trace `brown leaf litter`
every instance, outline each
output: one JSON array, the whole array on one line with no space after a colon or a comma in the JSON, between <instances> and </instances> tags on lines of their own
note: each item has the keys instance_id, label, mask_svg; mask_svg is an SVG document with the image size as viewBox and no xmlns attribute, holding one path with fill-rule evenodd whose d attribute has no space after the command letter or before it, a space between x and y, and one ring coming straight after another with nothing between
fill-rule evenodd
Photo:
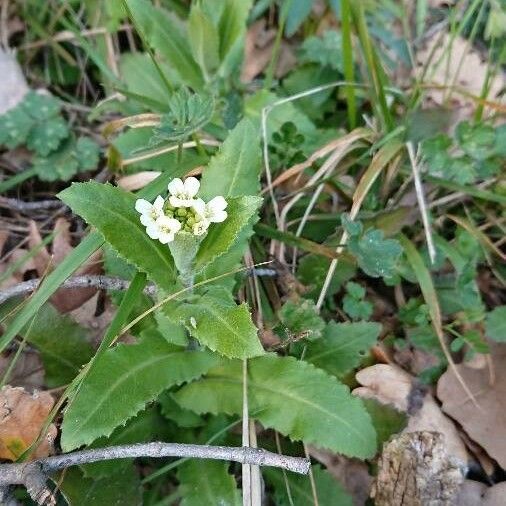
<instances>
[{"instance_id":1,"label":"brown leaf litter","mask_svg":"<svg viewBox=\"0 0 506 506\"><path fill-rule=\"evenodd\" d=\"M501 344L492 346L492 361L495 372L495 381L491 382L488 368L477 369L468 367L465 363L457 366L458 370L479 404L480 410L476 407L464 392L454 373L449 370L440 377L437 389L437 394L442 403L442 410L457 421L463 428L471 439L479 445L506 470L506 345Z\"/></svg>"},{"instance_id":2,"label":"brown leaf litter","mask_svg":"<svg viewBox=\"0 0 506 506\"><path fill-rule=\"evenodd\" d=\"M35 392L31 395L21 387L13 387L6 385L0 391L0 458L14 461L37 439L54 404L52 396L46 392ZM56 426L51 423L41 443L31 455L29 459L43 458L54 452L53 443L57 434Z\"/></svg>"}]
</instances>

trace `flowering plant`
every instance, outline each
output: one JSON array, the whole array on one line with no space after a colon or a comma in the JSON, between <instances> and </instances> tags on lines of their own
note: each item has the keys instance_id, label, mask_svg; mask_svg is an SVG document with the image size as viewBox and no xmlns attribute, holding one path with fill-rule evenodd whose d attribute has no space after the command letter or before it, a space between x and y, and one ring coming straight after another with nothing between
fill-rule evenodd
<instances>
[{"instance_id":1,"label":"flowering plant","mask_svg":"<svg viewBox=\"0 0 506 506\"><path fill-rule=\"evenodd\" d=\"M138 199L135 204L135 208L140 214L140 220L150 238L158 240L163 244L173 242L177 234L184 233L189 233L195 236L205 236L211 223L220 223L226 220L227 216L226 208L227 203L224 197L220 196L215 197L207 203L201 198L196 198L200 187L200 181L194 177L189 177L183 181L179 178L173 179L168 185L169 196L165 199L159 195L152 204L144 199Z\"/></svg>"}]
</instances>

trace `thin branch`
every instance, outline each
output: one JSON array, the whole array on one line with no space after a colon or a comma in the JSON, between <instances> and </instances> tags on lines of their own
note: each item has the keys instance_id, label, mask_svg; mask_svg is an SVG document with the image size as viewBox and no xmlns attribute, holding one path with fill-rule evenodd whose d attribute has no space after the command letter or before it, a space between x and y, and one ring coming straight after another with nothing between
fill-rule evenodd
<instances>
[{"instance_id":1,"label":"thin branch","mask_svg":"<svg viewBox=\"0 0 506 506\"><path fill-rule=\"evenodd\" d=\"M63 282L59 289L95 288L105 290L126 291L130 285L130 281L114 277L102 275L83 275L72 277ZM12 298L29 294L35 291L41 282L41 278L38 278L17 284L0 292L0 304ZM249 275L255 274L260 277L275 277L277 274L276 270L267 268L258 268L245 271ZM149 284L144 291L147 295L153 295L157 292L154 284Z\"/></svg>"},{"instance_id":2,"label":"thin branch","mask_svg":"<svg viewBox=\"0 0 506 506\"><path fill-rule=\"evenodd\" d=\"M62 201L58 200L46 200L30 202L21 201L21 200L13 198L0 197L0 206L5 207L20 212L28 212L36 210L47 209L53 209L57 208L66 207Z\"/></svg>"},{"instance_id":3,"label":"thin branch","mask_svg":"<svg viewBox=\"0 0 506 506\"><path fill-rule=\"evenodd\" d=\"M149 457L154 458L175 457L207 459L231 461L245 464L276 467L301 474L307 474L310 468L310 459L281 455L262 449L247 447L232 447L171 443L152 442L85 450L49 457L26 463L0 464L0 490L13 485L24 485L34 501L40 504L50 504L54 499L46 485L47 475L72 466L114 459Z\"/></svg>"}]
</instances>

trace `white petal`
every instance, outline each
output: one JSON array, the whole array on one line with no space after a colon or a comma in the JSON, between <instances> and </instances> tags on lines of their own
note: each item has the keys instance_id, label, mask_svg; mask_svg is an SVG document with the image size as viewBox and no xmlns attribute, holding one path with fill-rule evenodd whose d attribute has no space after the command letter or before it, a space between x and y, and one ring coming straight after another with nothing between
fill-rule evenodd
<instances>
[{"instance_id":1,"label":"white petal","mask_svg":"<svg viewBox=\"0 0 506 506\"><path fill-rule=\"evenodd\" d=\"M171 230L175 233L181 230L182 225L181 224L178 220L172 218L168 218L168 225L169 225Z\"/></svg>"},{"instance_id":2,"label":"white petal","mask_svg":"<svg viewBox=\"0 0 506 506\"><path fill-rule=\"evenodd\" d=\"M217 223L219 223L225 221L228 215L226 211L218 211L214 213L208 218L210 222Z\"/></svg>"},{"instance_id":3,"label":"white petal","mask_svg":"<svg viewBox=\"0 0 506 506\"><path fill-rule=\"evenodd\" d=\"M192 206L194 210L199 216L203 216L205 212L206 208L206 206L205 202L201 199L199 198L194 201L193 206Z\"/></svg>"},{"instance_id":4,"label":"white petal","mask_svg":"<svg viewBox=\"0 0 506 506\"><path fill-rule=\"evenodd\" d=\"M140 213L143 214L149 213L151 211L152 205L151 203L144 199L137 199L135 205L135 210Z\"/></svg>"},{"instance_id":5,"label":"white petal","mask_svg":"<svg viewBox=\"0 0 506 506\"><path fill-rule=\"evenodd\" d=\"M163 197L159 195L160 196L157 196L153 204L153 206L157 211L161 212L163 209L164 202L165 202Z\"/></svg>"},{"instance_id":6,"label":"white petal","mask_svg":"<svg viewBox=\"0 0 506 506\"><path fill-rule=\"evenodd\" d=\"M189 197L194 197L198 192L200 187L200 183L199 180L194 177L188 177L184 182L184 189L185 191Z\"/></svg>"},{"instance_id":7,"label":"white petal","mask_svg":"<svg viewBox=\"0 0 506 506\"><path fill-rule=\"evenodd\" d=\"M174 178L168 185L168 190L171 195L176 195L182 193L184 190L184 186L183 181L179 178Z\"/></svg>"},{"instance_id":8,"label":"white petal","mask_svg":"<svg viewBox=\"0 0 506 506\"><path fill-rule=\"evenodd\" d=\"M140 217L140 221L142 225L146 226L146 227L152 224L154 224L154 221L151 216L146 214L142 214Z\"/></svg>"},{"instance_id":9,"label":"white petal","mask_svg":"<svg viewBox=\"0 0 506 506\"><path fill-rule=\"evenodd\" d=\"M216 196L210 201L209 201L207 205L210 210L214 213L214 212L223 211L227 206L228 205L224 197L220 196Z\"/></svg>"},{"instance_id":10,"label":"white petal","mask_svg":"<svg viewBox=\"0 0 506 506\"><path fill-rule=\"evenodd\" d=\"M154 222L146 227L146 232L149 237L153 239L158 239L160 234L160 231L158 227Z\"/></svg>"},{"instance_id":11,"label":"white petal","mask_svg":"<svg viewBox=\"0 0 506 506\"><path fill-rule=\"evenodd\" d=\"M174 235L173 233L169 233L161 232L159 238L160 243L165 244L166 244L173 241L174 239Z\"/></svg>"},{"instance_id":12,"label":"white petal","mask_svg":"<svg viewBox=\"0 0 506 506\"><path fill-rule=\"evenodd\" d=\"M176 208L182 207L186 207L184 204L185 201L177 196L172 195L169 197L169 201L170 205Z\"/></svg>"},{"instance_id":13,"label":"white petal","mask_svg":"<svg viewBox=\"0 0 506 506\"><path fill-rule=\"evenodd\" d=\"M205 234L209 226L209 222L207 220L203 220L198 222L193 226L193 233L195 236L199 236Z\"/></svg>"}]
</instances>

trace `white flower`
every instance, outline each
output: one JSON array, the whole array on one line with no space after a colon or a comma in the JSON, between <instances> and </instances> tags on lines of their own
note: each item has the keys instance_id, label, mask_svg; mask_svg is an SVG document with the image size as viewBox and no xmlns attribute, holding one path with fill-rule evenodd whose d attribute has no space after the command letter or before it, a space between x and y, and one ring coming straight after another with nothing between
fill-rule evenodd
<instances>
[{"instance_id":1,"label":"white flower","mask_svg":"<svg viewBox=\"0 0 506 506\"><path fill-rule=\"evenodd\" d=\"M170 194L169 201L172 206L177 207L192 207L195 201L194 197L196 196L200 186L200 182L194 177L188 177L184 182L179 178L173 179L168 185L168 189Z\"/></svg>"},{"instance_id":2,"label":"white flower","mask_svg":"<svg viewBox=\"0 0 506 506\"><path fill-rule=\"evenodd\" d=\"M205 220L201 219L203 220L196 222L193 226L193 234L196 236L200 236L206 233L209 226L209 222Z\"/></svg>"},{"instance_id":3,"label":"white flower","mask_svg":"<svg viewBox=\"0 0 506 506\"><path fill-rule=\"evenodd\" d=\"M225 209L227 206L226 200L221 196L217 196L206 204L202 199L198 199L193 203L193 208L200 220L210 223L219 223L225 221L228 215Z\"/></svg>"},{"instance_id":4,"label":"white flower","mask_svg":"<svg viewBox=\"0 0 506 506\"><path fill-rule=\"evenodd\" d=\"M138 199L135 204L135 210L141 214L140 220L143 225L147 227L154 225L158 218L164 215L163 211L164 199L159 195L155 200L153 204L148 201L144 199Z\"/></svg>"},{"instance_id":5,"label":"white flower","mask_svg":"<svg viewBox=\"0 0 506 506\"><path fill-rule=\"evenodd\" d=\"M162 244L166 244L173 241L175 235L181 228L181 223L177 220L173 218L170 218L164 215L158 218L154 224L150 224L146 229L147 234L153 239L158 239Z\"/></svg>"}]
</instances>

